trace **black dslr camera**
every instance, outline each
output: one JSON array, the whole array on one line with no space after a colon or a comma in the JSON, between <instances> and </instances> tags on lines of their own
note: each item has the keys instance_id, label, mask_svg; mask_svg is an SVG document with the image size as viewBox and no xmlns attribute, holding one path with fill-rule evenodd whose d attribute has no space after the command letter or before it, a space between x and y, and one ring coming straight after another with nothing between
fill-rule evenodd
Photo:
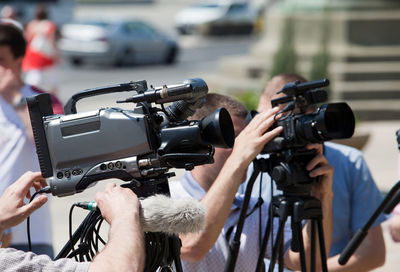
<instances>
[{"instance_id":1,"label":"black dslr camera","mask_svg":"<svg viewBox=\"0 0 400 272\"><path fill-rule=\"evenodd\" d=\"M317 155L315 150L307 150L306 145L310 143L321 143L333 139L349 138L354 134L355 120L352 110L346 103L334 103L324 104L314 111L315 104L325 102L327 98L326 90L320 88L330 85L327 79L303 83L297 81L286 84L277 94L283 93L287 95L270 101L273 107L280 105L286 104L284 107L276 116L280 115L276 122L277 126L283 126L283 132L265 146L262 152L270 154L269 160L270 164L269 171L271 176L276 182L278 189L282 190L285 194L308 194L311 189L311 185L317 180L310 177L305 169L308 162Z\"/></svg>"}]
</instances>

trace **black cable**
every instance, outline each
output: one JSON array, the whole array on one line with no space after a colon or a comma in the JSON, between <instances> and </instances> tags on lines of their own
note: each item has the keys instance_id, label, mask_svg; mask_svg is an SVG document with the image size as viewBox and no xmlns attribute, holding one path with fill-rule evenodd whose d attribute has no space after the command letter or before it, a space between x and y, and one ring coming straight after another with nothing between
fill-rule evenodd
<instances>
[{"instance_id":1,"label":"black cable","mask_svg":"<svg viewBox=\"0 0 400 272\"><path fill-rule=\"evenodd\" d=\"M69 239L72 240L72 215L74 207L76 207L76 204L73 204L70 209L69 216ZM74 246L73 244L71 248L72 252L74 252L75 248L74 250ZM75 254L74 257L77 262L78 260L78 258Z\"/></svg>"},{"instance_id":2,"label":"black cable","mask_svg":"<svg viewBox=\"0 0 400 272\"><path fill-rule=\"evenodd\" d=\"M80 262L87 261L91 261L95 256L99 250L99 240L104 246L106 243L102 238L99 232L104 220L99 210L91 211L82 223L83 228L80 234L80 243L78 246L68 257L76 257ZM169 266L173 259L172 254L171 245L169 241L171 237L164 233L152 233L145 233L146 255L146 264L145 271L150 272L157 271L158 268ZM70 230L70 240L72 237L71 233L72 231L72 227ZM75 206L81 207L77 202ZM69 222L73 222L71 218Z\"/></svg>"},{"instance_id":3,"label":"black cable","mask_svg":"<svg viewBox=\"0 0 400 272\"><path fill-rule=\"evenodd\" d=\"M259 248L261 251L262 239L262 221L263 219L262 214L262 210L260 207L259 212ZM264 173L260 172L259 189L259 195L258 197L262 199L262 186L263 174Z\"/></svg>"},{"instance_id":4,"label":"black cable","mask_svg":"<svg viewBox=\"0 0 400 272\"><path fill-rule=\"evenodd\" d=\"M32 250L31 238L30 231L30 216L28 216L27 219L27 232L28 244L28 248L31 253ZM52 192L49 190L51 190L50 186L46 186L46 187L40 189L33 194L29 202L30 203L32 202L36 195L44 193L48 193Z\"/></svg>"}]
</instances>

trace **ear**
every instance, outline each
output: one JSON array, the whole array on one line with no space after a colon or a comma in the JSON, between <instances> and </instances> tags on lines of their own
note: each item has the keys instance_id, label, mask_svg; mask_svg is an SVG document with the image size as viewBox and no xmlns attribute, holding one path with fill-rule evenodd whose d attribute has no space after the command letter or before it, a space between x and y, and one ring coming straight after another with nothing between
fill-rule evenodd
<instances>
[{"instance_id":1,"label":"ear","mask_svg":"<svg viewBox=\"0 0 400 272\"><path fill-rule=\"evenodd\" d=\"M22 71L22 64L24 56L23 58L23 56L21 57L15 58L14 67L14 72L16 72L20 74Z\"/></svg>"},{"instance_id":2,"label":"ear","mask_svg":"<svg viewBox=\"0 0 400 272\"><path fill-rule=\"evenodd\" d=\"M24 58L24 56L20 56L22 57L18 57L14 60L16 61L16 66L18 67L22 67L22 63Z\"/></svg>"}]
</instances>

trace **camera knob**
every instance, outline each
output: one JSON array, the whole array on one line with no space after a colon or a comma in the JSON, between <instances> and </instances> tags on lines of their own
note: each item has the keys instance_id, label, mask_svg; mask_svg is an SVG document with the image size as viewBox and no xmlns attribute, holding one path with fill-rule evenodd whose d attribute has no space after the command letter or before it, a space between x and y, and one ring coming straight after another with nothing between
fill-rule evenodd
<instances>
[{"instance_id":1,"label":"camera knob","mask_svg":"<svg viewBox=\"0 0 400 272\"><path fill-rule=\"evenodd\" d=\"M272 177L277 183L281 183L285 181L287 177L286 173L286 169L282 166L280 165L275 167L274 166L272 173Z\"/></svg>"}]
</instances>

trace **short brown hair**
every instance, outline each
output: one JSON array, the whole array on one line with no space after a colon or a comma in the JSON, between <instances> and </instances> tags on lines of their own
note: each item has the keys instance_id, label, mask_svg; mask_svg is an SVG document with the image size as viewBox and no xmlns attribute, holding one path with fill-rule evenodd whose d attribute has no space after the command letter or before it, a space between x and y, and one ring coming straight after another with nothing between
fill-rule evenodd
<instances>
[{"instance_id":1,"label":"short brown hair","mask_svg":"<svg viewBox=\"0 0 400 272\"><path fill-rule=\"evenodd\" d=\"M0 23L0 45L3 46L8 46L10 49L14 58L24 57L26 48L26 41L24 37L22 32L15 26L11 24L5 23Z\"/></svg>"},{"instance_id":2,"label":"short brown hair","mask_svg":"<svg viewBox=\"0 0 400 272\"><path fill-rule=\"evenodd\" d=\"M40 20L44 20L48 19L48 17L47 6L43 4L41 4L37 6L35 12L35 19Z\"/></svg>"},{"instance_id":3,"label":"short brown hair","mask_svg":"<svg viewBox=\"0 0 400 272\"><path fill-rule=\"evenodd\" d=\"M275 76L271 79L265 87L261 95L262 98L269 98L273 96L275 94L286 84L295 81L299 81L300 83L307 82L307 80L302 76L298 74L292 73L283 73Z\"/></svg>"},{"instance_id":4,"label":"short brown hair","mask_svg":"<svg viewBox=\"0 0 400 272\"><path fill-rule=\"evenodd\" d=\"M195 120L199 120L203 118L218 108L223 107L228 111L231 116L239 117L240 118L245 119L248 113L247 108L240 102L234 98L229 96L224 95L215 93L208 93L206 96L206 101L203 106L196 110L194 114L192 115L190 119Z\"/></svg>"}]
</instances>

